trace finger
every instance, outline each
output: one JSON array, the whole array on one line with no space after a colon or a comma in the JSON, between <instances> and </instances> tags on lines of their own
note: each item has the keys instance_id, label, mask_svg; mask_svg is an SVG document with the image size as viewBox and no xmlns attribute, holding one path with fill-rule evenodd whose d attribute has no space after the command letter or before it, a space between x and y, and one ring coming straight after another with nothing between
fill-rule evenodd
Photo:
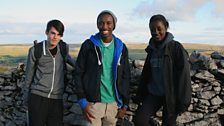
<instances>
[{"instance_id":1,"label":"finger","mask_svg":"<svg viewBox=\"0 0 224 126\"><path fill-rule=\"evenodd\" d=\"M94 117L93 114L90 112L88 112L88 116L91 118L95 119L95 115Z\"/></svg>"},{"instance_id":2,"label":"finger","mask_svg":"<svg viewBox=\"0 0 224 126\"><path fill-rule=\"evenodd\" d=\"M118 118L118 114L114 117L117 118Z\"/></svg>"},{"instance_id":3,"label":"finger","mask_svg":"<svg viewBox=\"0 0 224 126\"><path fill-rule=\"evenodd\" d=\"M118 112L116 116L116 118L122 118L122 113L120 112Z\"/></svg>"},{"instance_id":4,"label":"finger","mask_svg":"<svg viewBox=\"0 0 224 126\"><path fill-rule=\"evenodd\" d=\"M85 116L88 122L89 121L91 124L92 122L91 117L87 114Z\"/></svg>"},{"instance_id":5,"label":"finger","mask_svg":"<svg viewBox=\"0 0 224 126\"><path fill-rule=\"evenodd\" d=\"M89 104L87 110L86 108L86 113L88 116L89 117L95 119L95 118L91 112L91 110L93 107L93 105Z\"/></svg>"}]
</instances>

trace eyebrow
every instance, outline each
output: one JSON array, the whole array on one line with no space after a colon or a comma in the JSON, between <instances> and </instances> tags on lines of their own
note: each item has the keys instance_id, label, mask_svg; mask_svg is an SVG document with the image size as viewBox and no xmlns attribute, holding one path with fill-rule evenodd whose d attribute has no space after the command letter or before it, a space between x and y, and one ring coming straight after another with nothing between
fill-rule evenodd
<instances>
[{"instance_id":1,"label":"eyebrow","mask_svg":"<svg viewBox=\"0 0 224 126\"><path fill-rule=\"evenodd\" d=\"M56 34L58 33L52 31L49 33L56 35L62 35L60 33Z\"/></svg>"}]
</instances>

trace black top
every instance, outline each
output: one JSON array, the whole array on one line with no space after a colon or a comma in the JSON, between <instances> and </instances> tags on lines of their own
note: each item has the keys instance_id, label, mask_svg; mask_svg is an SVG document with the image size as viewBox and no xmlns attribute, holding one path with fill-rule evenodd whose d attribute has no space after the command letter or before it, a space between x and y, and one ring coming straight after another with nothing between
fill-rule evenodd
<instances>
[{"instance_id":1,"label":"black top","mask_svg":"<svg viewBox=\"0 0 224 126\"><path fill-rule=\"evenodd\" d=\"M57 52L57 45L55 48L51 49L48 50L51 52L51 53L54 58Z\"/></svg>"}]
</instances>

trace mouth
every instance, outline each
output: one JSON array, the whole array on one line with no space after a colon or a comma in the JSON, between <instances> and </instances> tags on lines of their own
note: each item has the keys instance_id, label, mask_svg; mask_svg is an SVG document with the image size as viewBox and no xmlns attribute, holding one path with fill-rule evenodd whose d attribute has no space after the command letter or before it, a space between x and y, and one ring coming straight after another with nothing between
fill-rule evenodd
<instances>
[{"instance_id":1,"label":"mouth","mask_svg":"<svg viewBox=\"0 0 224 126\"><path fill-rule=\"evenodd\" d=\"M151 36L155 39L159 39L159 36L157 35L153 35Z\"/></svg>"},{"instance_id":2,"label":"mouth","mask_svg":"<svg viewBox=\"0 0 224 126\"><path fill-rule=\"evenodd\" d=\"M52 40L51 43L54 44L58 42L58 40Z\"/></svg>"},{"instance_id":3,"label":"mouth","mask_svg":"<svg viewBox=\"0 0 224 126\"><path fill-rule=\"evenodd\" d=\"M109 33L109 31L105 30L106 31L101 31L102 35L103 33L104 35Z\"/></svg>"}]
</instances>

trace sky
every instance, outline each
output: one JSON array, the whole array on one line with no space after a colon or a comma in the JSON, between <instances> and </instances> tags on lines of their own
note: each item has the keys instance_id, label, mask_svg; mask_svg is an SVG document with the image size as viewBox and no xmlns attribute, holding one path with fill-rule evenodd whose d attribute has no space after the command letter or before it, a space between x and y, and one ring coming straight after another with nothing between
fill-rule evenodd
<instances>
[{"instance_id":1,"label":"sky","mask_svg":"<svg viewBox=\"0 0 224 126\"><path fill-rule=\"evenodd\" d=\"M148 43L151 36L148 25L151 16L157 14L163 14L167 19L171 27L167 30L172 33L177 41L184 43L198 43L207 44L224 45L224 0L6 0L2 0L0 6L0 44L18 44L33 43L33 40L41 41L46 39L45 31L47 22L53 19L57 19L63 22L65 29L64 35L62 39L68 43L82 43L92 35L98 32L96 24L96 20L99 13L104 10L110 10L117 16L118 20L116 27L113 33L125 43Z\"/></svg>"}]
</instances>

